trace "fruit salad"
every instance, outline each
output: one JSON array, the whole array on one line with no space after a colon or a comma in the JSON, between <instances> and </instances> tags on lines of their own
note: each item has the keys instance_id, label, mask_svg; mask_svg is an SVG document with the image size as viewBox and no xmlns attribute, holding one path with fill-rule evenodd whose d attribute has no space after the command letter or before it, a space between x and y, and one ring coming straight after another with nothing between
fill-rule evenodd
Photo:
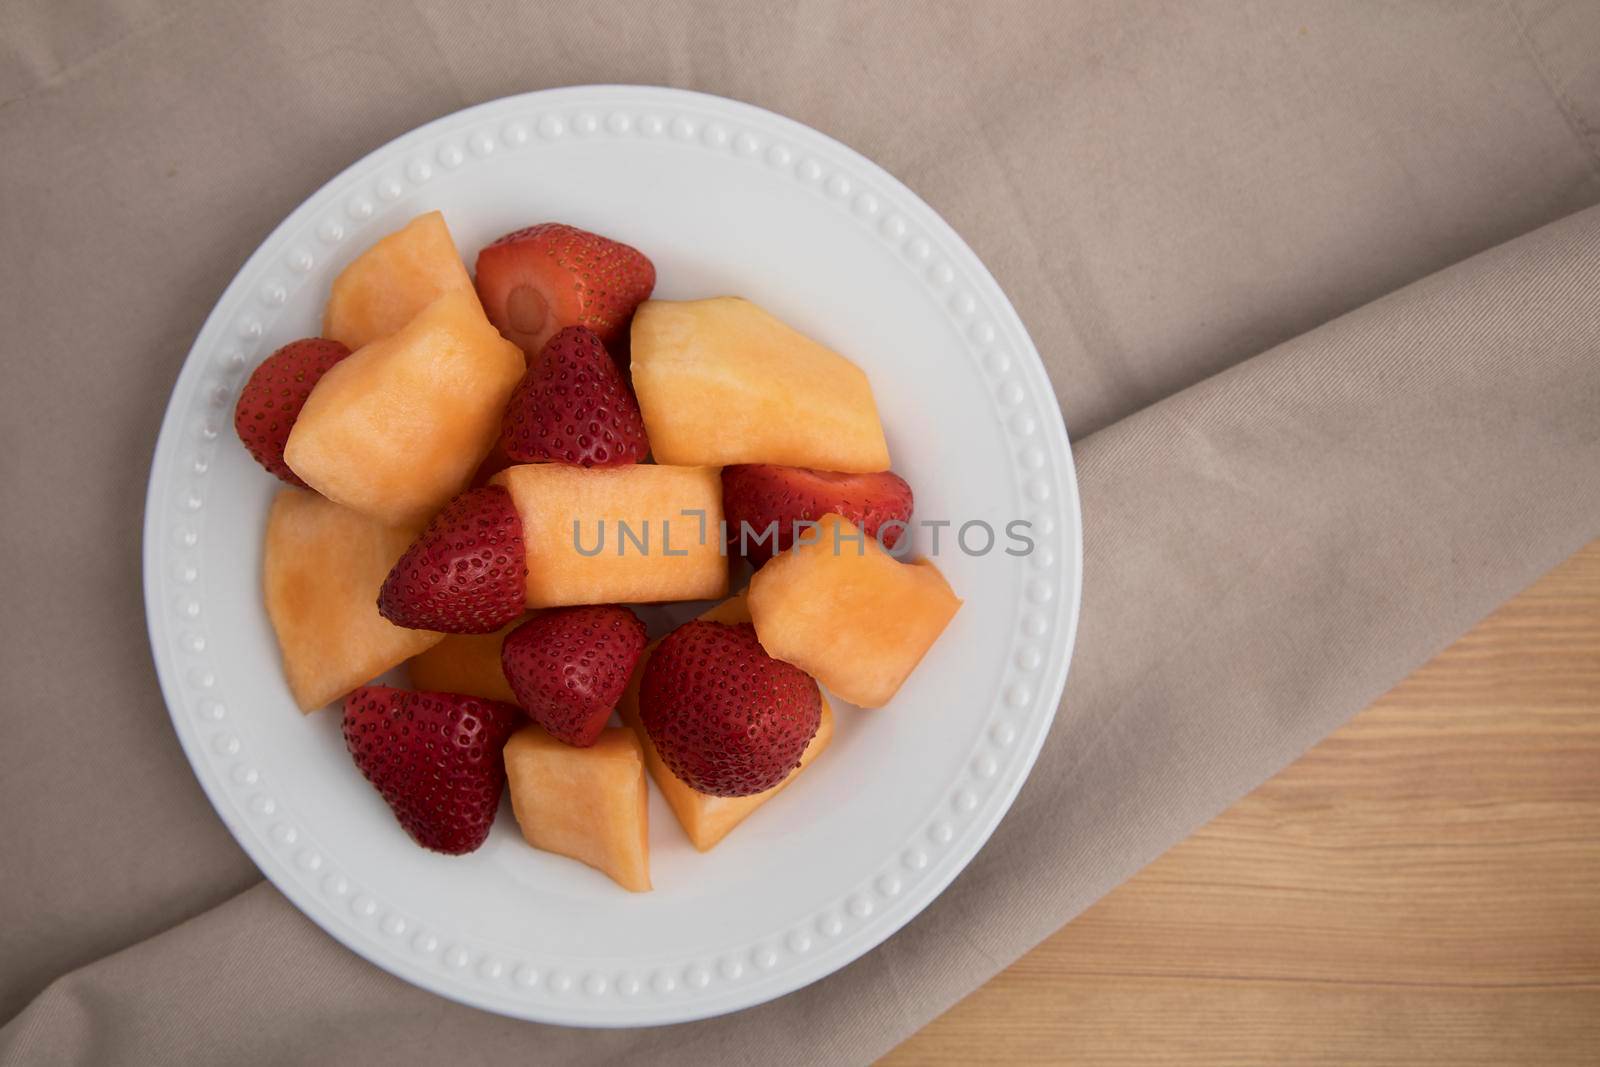
<instances>
[{"instance_id":1,"label":"fruit salad","mask_svg":"<svg viewBox=\"0 0 1600 1067\"><path fill-rule=\"evenodd\" d=\"M914 490L894 471L869 378L856 364L740 297L654 301L655 267L640 249L563 223L538 222L485 245L469 273L442 214L430 211L372 245L333 280L319 336L288 343L257 366L240 395L234 419L240 442L283 484L268 514L262 590L292 696L307 714L337 703L349 756L417 846L449 855L469 854L485 843L505 793L527 845L593 866L630 892L650 890L648 810L652 780L695 849L709 851L826 753L838 714L879 714L944 631L962 604L932 560L902 560ZM654 639L631 605L716 600L714 608ZM411 689L375 682L404 666Z\"/></svg>"}]
</instances>

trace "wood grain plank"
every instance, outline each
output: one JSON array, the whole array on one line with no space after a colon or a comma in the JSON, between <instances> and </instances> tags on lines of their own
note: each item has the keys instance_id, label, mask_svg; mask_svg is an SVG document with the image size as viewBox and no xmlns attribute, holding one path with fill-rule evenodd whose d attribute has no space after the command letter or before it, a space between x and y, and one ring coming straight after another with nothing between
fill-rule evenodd
<instances>
[{"instance_id":1,"label":"wood grain plank","mask_svg":"<svg viewBox=\"0 0 1600 1067\"><path fill-rule=\"evenodd\" d=\"M1595 542L1510 602L1364 713L894 1051L885 1064L964 1064L997 1057L1012 1063L1600 1063L1600 541Z\"/></svg>"}]
</instances>

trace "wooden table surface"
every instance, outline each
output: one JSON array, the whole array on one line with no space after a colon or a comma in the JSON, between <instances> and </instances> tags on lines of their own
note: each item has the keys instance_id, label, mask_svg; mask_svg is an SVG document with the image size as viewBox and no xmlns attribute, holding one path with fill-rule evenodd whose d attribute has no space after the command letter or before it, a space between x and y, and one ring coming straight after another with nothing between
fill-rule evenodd
<instances>
[{"instance_id":1,"label":"wooden table surface","mask_svg":"<svg viewBox=\"0 0 1600 1067\"><path fill-rule=\"evenodd\" d=\"M885 1064L1195 1063L1600 1064L1600 541L1596 541L1502 608L1369 709L898 1048Z\"/></svg>"}]
</instances>

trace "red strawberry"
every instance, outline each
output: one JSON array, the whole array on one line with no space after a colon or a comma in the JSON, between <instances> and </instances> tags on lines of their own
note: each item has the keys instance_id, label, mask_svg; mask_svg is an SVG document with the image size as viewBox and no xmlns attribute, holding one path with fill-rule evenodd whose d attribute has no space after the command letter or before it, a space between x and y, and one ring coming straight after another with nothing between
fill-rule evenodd
<instances>
[{"instance_id":1,"label":"red strawberry","mask_svg":"<svg viewBox=\"0 0 1600 1067\"><path fill-rule=\"evenodd\" d=\"M890 550L898 543L913 510L913 492L906 481L891 471L857 474L772 465L732 465L722 470L724 516L728 524L730 553L739 553L741 529L748 529L744 542L746 557L757 566L792 545L795 522L814 521L831 512L849 519L869 536L877 537L885 523L895 522L882 532L882 546ZM773 522L777 522L776 549L770 536L761 545L755 542Z\"/></svg>"},{"instance_id":2,"label":"red strawberry","mask_svg":"<svg viewBox=\"0 0 1600 1067\"><path fill-rule=\"evenodd\" d=\"M524 611L526 564L521 520L507 491L496 485L465 491L452 500L433 520L390 571L378 595L379 613L401 627L459 634L488 634L511 622Z\"/></svg>"},{"instance_id":3,"label":"red strawberry","mask_svg":"<svg viewBox=\"0 0 1600 1067\"><path fill-rule=\"evenodd\" d=\"M593 745L608 721L647 643L646 627L630 609L611 605L568 608L542 613L511 632L502 644L501 667L520 705L555 738L578 748Z\"/></svg>"},{"instance_id":4,"label":"red strawberry","mask_svg":"<svg viewBox=\"0 0 1600 1067\"><path fill-rule=\"evenodd\" d=\"M284 462L284 448L292 428L311 391L326 371L349 354L349 349L340 342L319 338L308 338L289 343L268 356L254 371L241 391L236 407L234 421L237 434L254 458L267 470L285 482L304 488L306 484Z\"/></svg>"},{"instance_id":5,"label":"red strawberry","mask_svg":"<svg viewBox=\"0 0 1600 1067\"><path fill-rule=\"evenodd\" d=\"M346 745L358 769L377 789L404 829L423 847L446 854L466 854L483 845L497 811L506 776L501 751L522 716L513 705L458 694L406 691L383 686L366 686L346 697L342 730Z\"/></svg>"},{"instance_id":6,"label":"red strawberry","mask_svg":"<svg viewBox=\"0 0 1600 1067\"><path fill-rule=\"evenodd\" d=\"M782 782L792 771L820 725L820 694L817 684L799 668L768 656L757 640L752 624L733 625L695 620L676 629L660 642L644 669L639 698L640 717L662 760L677 776L699 792L719 796L744 796L762 792Z\"/></svg>"},{"instance_id":7,"label":"red strawberry","mask_svg":"<svg viewBox=\"0 0 1600 1067\"><path fill-rule=\"evenodd\" d=\"M562 328L580 324L594 331L605 344L623 345L634 309L651 295L655 282L655 268L648 258L632 247L565 224L545 223L518 230L495 241L480 252L476 263L476 287L487 316L506 338L519 345L530 359L538 355L551 337Z\"/></svg>"},{"instance_id":8,"label":"red strawberry","mask_svg":"<svg viewBox=\"0 0 1600 1067\"><path fill-rule=\"evenodd\" d=\"M527 370L510 397L502 423L501 447L513 462L555 462L590 467L622 466L639 462L648 454L649 446L637 401L598 337L584 326L573 326L556 333Z\"/></svg>"}]
</instances>

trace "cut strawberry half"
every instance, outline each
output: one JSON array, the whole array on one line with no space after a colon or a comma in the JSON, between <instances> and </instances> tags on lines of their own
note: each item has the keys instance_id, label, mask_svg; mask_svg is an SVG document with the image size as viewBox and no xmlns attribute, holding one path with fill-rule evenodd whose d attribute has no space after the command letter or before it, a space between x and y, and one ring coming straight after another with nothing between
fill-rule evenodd
<instances>
[{"instance_id":1,"label":"cut strawberry half","mask_svg":"<svg viewBox=\"0 0 1600 1067\"><path fill-rule=\"evenodd\" d=\"M496 485L464 491L441 511L393 567L379 592L378 612L398 626L456 634L489 634L516 619L524 610L527 568L521 519L507 490Z\"/></svg>"},{"instance_id":2,"label":"cut strawberry half","mask_svg":"<svg viewBox=\"0 0 1600 1067\"><path fill-rule=\"evenodd\" d=\"M502 670L522 708L554 737L575 747L593 746L608 721L647 643L646 627L632 611L619 605L568 608L542 613L510 632L502 647Z\"/></svg>"},{"instance_id":3,"label":"cut strawberry half","mask_svg":"<svg viewBox=\"0 0 1600 1067\"><path fill-rule=\"evenodd\" d=\"M500 446L510 461L518 463L555 462L587 467L613 467L642 462L650 449L637 401L597 335L583 326L565 328L553 336L532 363L512 393L503 418Z\"/></svg>"},{"instance_id":4,"label":"cut strawberry half","mask_svg":"<svg viewBox=\"0 0 1600 1067\"><path fill-rule=\"evenodd\" d=\"M615 351L625 351L628 327L635 308L650 296L655 283L655 268L649 259L633 247L562 223L542 223L507 234L483 249L477 258L475 283L486 315L506 338L519 346L531 360L560 329L576 325L586 326Z\"/></svg>"},{"instance_id":5,"label":"cut strawberry half","mask_svg":"<svg viewBox=\"0 0 1600 1067\"><path fill-rule=\"evenodd\" d=\"M501 750L523 717L513 705L458 694L407 691L381 686L366 686L353 691L345 701L342 734L357 768L379 792L405 830L422 847L455 856L481 847L492 826L506 779Z\"/></svg>"},{"instance_id":6,"label":"cut strawberry half","mask_svg":"<svg viewBox=\"0 0 1600 1067\"><path fill-rule=\"evenodd\" d=\"M890 471L862 474L844 473L765 464L726 466L722 472L724 516L727 521L730 554L743 554L756 567L792 546L796 523L814 522L830 512L845 517L871 537L878 538L885 549L893 549L905 531L913 509L913 491L904 479Z\"/></svg>"},{"instance_id":7,"label":"cut strawberry half","mask_svg":"<svg viewBox=\"0 0 1600 1067\"><path fill-rule=\"evenodd\" d=\"M253 372L242 389L235 410L234 422L237 434L252 456L268 471L289 484L304 488L306 484L284 462L284 450L291 430L312 390L327 370L350 354L350 349L340 342L321 338L306 338L289 343L268 356Z\"/></svg>"},{"instance_id":8,"label":"cut strawberry half","mask_svg":"<svg viewBox=\"0 0 1600 1067\"><path fill-rule=\"evenodd\" d=\"M759 643L752 625L693 620L663 638L645 666L639 693L640 719L663 762L678 777L699 792L717 796L750 796L778 785L799 765L800 757L820 726L821 698L817 683L799 668L770 657Z\"/></svg>"}]
</instances>

